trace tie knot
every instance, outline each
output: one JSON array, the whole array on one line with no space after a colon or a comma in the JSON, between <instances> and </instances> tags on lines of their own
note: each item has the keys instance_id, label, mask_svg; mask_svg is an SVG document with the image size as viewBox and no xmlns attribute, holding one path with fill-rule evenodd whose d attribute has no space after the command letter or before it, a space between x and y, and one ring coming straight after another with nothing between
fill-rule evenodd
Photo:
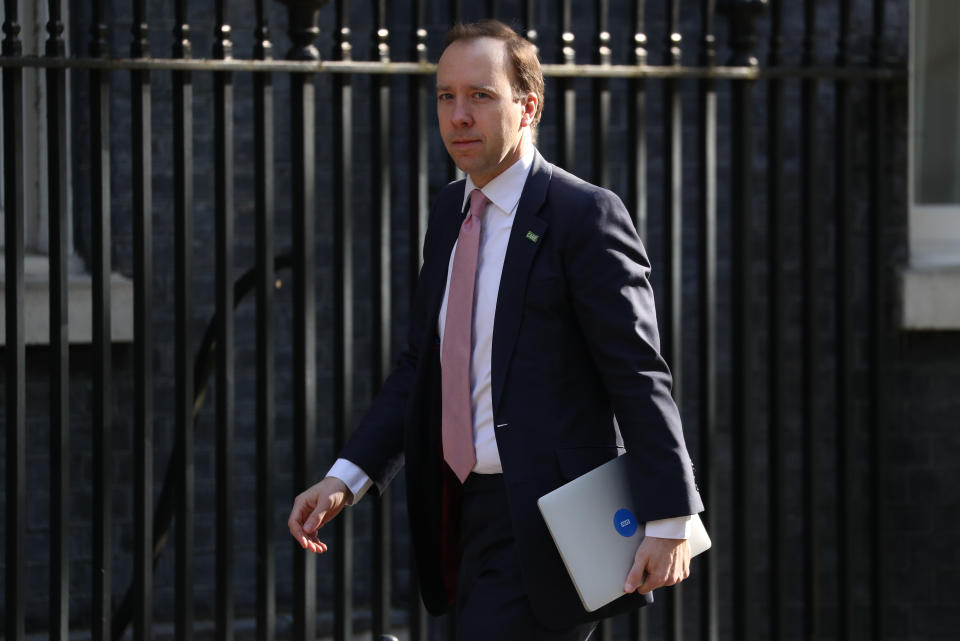
<instances>
[{"instance_id":1,"label":"tie knot","mask_svg":"<svg viewBox=\"0 0 960 641\"><path fill-rule=\"evenodd\" d=\"M481 219L485 210L486 205L490 202L489 200L481 190L477 188L472 191L470 195L470 214L477 219Z\"/></svg>"}]
</instances>

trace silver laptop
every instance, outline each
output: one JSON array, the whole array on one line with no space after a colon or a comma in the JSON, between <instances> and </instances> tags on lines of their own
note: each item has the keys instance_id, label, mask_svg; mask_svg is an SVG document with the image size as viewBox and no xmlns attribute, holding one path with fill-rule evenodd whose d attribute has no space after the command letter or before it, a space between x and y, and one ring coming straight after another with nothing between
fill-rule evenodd
<instances>
[{"instance_id":1,"label":"silver laptop","mask_svg":"<svg viewBox=\"0 0 960 641\"><path fill-rule=\"evenodd\" d=\"M593 611L624 595L623 587L638 547L644 536L644 525L636 520L629 486L626 456L619 456L538 499L538 505L586 611ZM697 555L711 547L711 541L699 517L694 514L689 542L692 555Z\"/></svg>"}]
</instances>

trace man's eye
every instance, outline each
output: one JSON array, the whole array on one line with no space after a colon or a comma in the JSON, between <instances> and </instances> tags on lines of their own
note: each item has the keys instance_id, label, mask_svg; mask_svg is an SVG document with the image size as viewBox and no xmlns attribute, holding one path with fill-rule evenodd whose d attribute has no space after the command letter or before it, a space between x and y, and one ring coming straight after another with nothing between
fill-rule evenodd
<instances>
[{"instance_id":1,"label":"man's eye","mask_svg":"<svg viewBox=\"0 0 960 641\"><path fill-rule=\"evenodd\" d=\"M438 94L437 97L438 101L446 101L451 99L452 95L448 93L441 93L443 94Z\"/></svg>"},{"instance_id":2,"label":"man's eye","mask_svg":"<svg viewBox=\"0 0 960 641\"><path fill-rule=\"evenodd\" d=\"M490 94L486 92L479 91L474 93L474 98L479 99L486 99L490 97Z\"/></svg>"}]
</instances>

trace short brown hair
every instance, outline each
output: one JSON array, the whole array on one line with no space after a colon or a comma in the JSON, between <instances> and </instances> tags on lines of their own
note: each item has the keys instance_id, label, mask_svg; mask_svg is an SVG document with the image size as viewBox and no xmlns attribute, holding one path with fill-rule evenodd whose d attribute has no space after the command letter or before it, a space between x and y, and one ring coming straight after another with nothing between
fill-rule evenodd
<instances>
[{"instance_id":1,"label":"short brown hair","mask_svg":"<svg viewBox=\"0 0 960 641\"><path fill-rule=\"evenodd\" d=\"M472 23L457 23L445 34L444 51L451 44L459 40L470 40L487 37L503 41L512 66L512 75L511 84L515 99L522 99L529 93L535 93L538 99L537 109L530 127L535 127L540 121L544 97L544 78L535 46L507 25L497 20L487 19Z\"/></svg>"}]
</instances>

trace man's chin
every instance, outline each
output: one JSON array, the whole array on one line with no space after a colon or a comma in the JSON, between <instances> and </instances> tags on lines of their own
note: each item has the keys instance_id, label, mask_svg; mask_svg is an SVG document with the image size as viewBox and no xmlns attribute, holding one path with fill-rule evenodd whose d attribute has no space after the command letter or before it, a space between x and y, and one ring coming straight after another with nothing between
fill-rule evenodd
<instances>
[{"instance_id":1,"label":"man's chin","mask_svg":"<svg viewBox=\"0 0 960 641\"><path fill-rule=\"evenodd\" d=\"M471 160L470 158L466 158L461 155L450 154L451 158L458 169L466 174L470 173L475 164Z\"/></svg>"}]
</instances>

